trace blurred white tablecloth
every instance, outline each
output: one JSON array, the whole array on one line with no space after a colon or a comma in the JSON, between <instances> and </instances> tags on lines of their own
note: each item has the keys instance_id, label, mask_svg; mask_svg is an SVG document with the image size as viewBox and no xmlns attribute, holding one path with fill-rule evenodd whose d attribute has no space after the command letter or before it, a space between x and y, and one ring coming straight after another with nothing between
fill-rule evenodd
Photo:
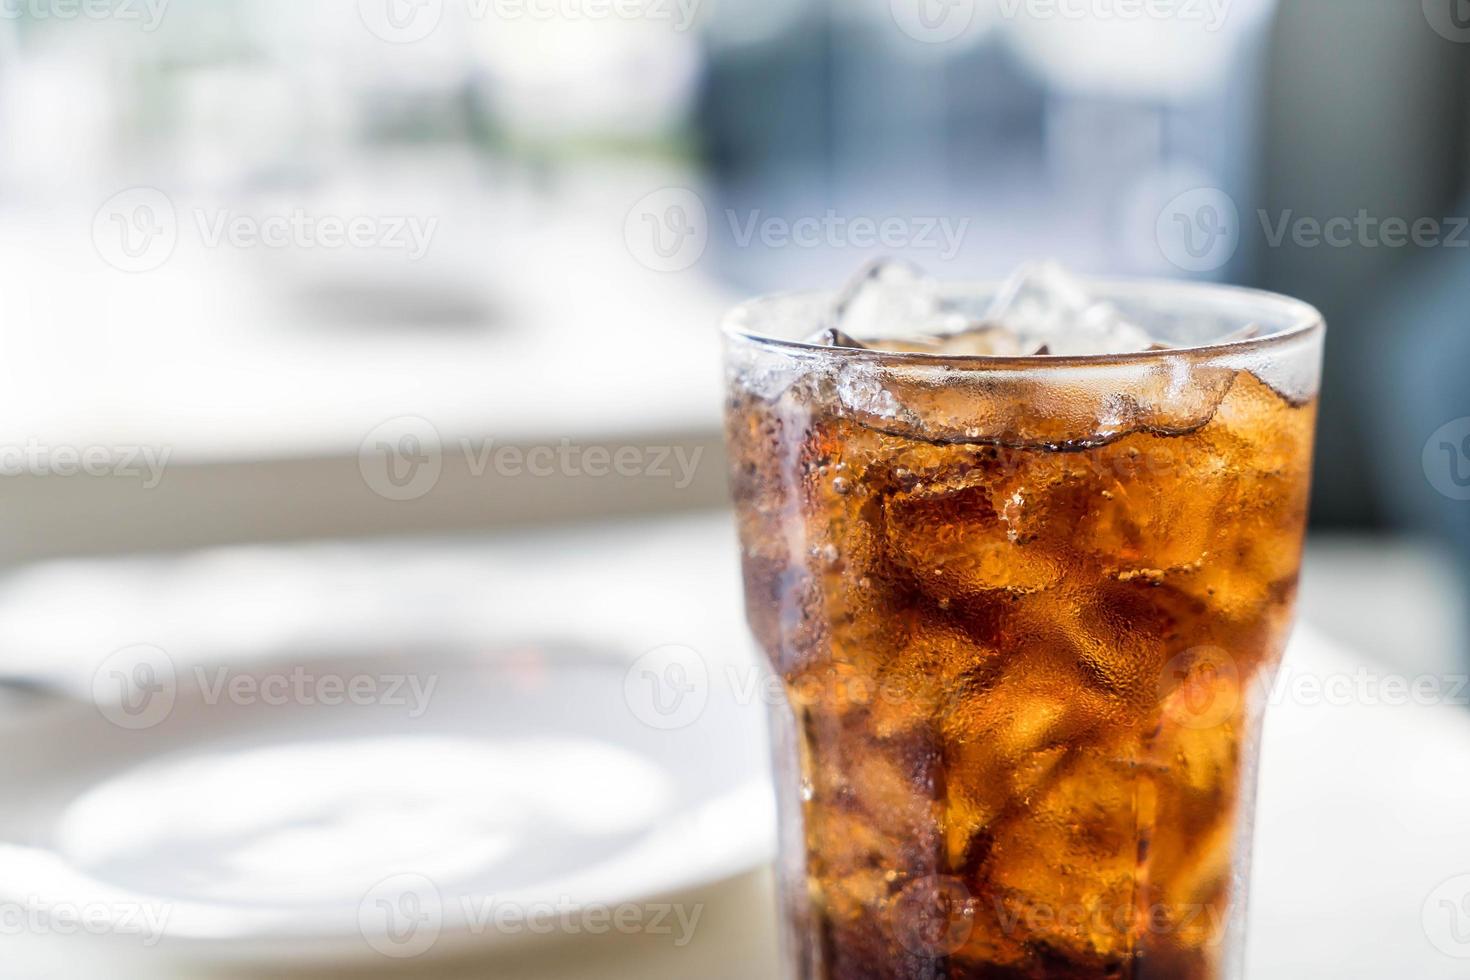
<instances>
[{"instance_id":1,"label":"blurred white tablecloth","mask_svg":"<svg viewBox=\"0 0 1470 980\"><path fill-rule=\"evenodd\" d=\"M439 177L414 168L380 175L369 199L316 199L319 214L352 214L368 207L436 218L433 248L418 261L384 250L209 247L194 230L196 209L220 206L175 192L179 245L162 268L130 274L107 264L93 239L94 210L118 188L69 197L66 207L29 208L0 201L0 260L8 274L0 298L0 444L56 454L101 449L131 470L143 451L165 466L162 481L121 473L67 478L31 465L6 475L7 507L0 514L0 554L5 561L257 541L506 527L525 522L614 516L717 505L723 494L723 466L718 462L722 380L718 323L737 298L698 268L673 276L643 266L623 235L630 208L651 191L689 182L684 171L630 166L627 172L563 173L555 201L509 178L490 182L454 169ZM701 447L709 457L686 487L652 479L555 480L504 479L475 456L485 448L562 447ZM408 504L374 495L359 473L359 451L406 418L434 427L443 465L434 491Z\"/></svg>"}]
</instances>

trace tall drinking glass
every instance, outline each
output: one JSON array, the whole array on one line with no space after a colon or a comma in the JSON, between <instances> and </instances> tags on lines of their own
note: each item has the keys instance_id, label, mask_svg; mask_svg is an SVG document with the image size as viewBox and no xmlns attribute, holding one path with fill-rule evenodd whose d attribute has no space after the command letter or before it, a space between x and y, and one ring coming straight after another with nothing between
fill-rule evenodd
<instances>
[{"instance_id":1,"label":"tall drinking glass","mask_svg":"<svg viewBox=\"0 0 1470 980\"><path fill-rule=\"evenodd\" d=\"M1171 347L1136 353L1071 357L967 357L821 346L801 341L825 325L833 298L816 294L759 299L736 310L727 322L728 438L750 626L788 694L773 716L782 821L782 899L788 975L809 980L861 978L1113 978L1203 980L1240 976L1257 747L1266 695L1290 628L1304 532L1324 326L1316 310L1282 296L1225 287L1159 282L1092 282L1094 293ZM944 286L954 308L984 311L995 287Z\"/></svg>"}]
</instances>

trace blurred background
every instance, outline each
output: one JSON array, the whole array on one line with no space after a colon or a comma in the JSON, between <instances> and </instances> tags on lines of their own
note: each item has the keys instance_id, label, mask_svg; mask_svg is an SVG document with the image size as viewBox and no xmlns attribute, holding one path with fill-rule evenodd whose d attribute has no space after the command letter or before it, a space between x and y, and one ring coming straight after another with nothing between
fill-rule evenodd
<instances>
[{"instance_id":1,"label":"blurred background","mask_svg":"<svg viewBox=\"0 0 1470 980\"><path fill-rule=\"evenodd\" d=\"M749 668L721 459L718 318L741 296L839 284L868 258L898 254L944 277L1001 277L1027 259L1056 258L1080 273L1185 277L1263 286L1317 304L1330 324L1312 539L1303 586L1304 670L1429 682L1407 706L1356 694L1341 704L1288 704L1267 748L1251 976L1460 976L1470 945L1469 844L1444 852L1470 810L1470 642L1470 324L1469 9L1454 0L435 0L4 0L0 15L0 777L0 892L2 977L116 976L124 968L282 976L283 962L378 974L404 964L365 943L375 887L405 873L385 908L450 908L450 894L505 894L507 881L584 906L673 897L706 916L685 945L657 934L514 937L437 911L439 939L404 961L417 976L443 953L488 958L463 976L768 976L773 961L760 698L710 681L711 704L675 732L645 723L623 681L653 651L657 679L694 664L714 678ZM57 903L117 910L141 894L172 897L178 933L154 947L57 928ZM266 677L373 680L378 697L291 696L271 704ZM501 847L464 865L492 828ZM399 677L406 710L382 716ZM583 684L590 709L557 695ZM602 772L592 799L571 787Z\"/></svg>"}]
</instances>

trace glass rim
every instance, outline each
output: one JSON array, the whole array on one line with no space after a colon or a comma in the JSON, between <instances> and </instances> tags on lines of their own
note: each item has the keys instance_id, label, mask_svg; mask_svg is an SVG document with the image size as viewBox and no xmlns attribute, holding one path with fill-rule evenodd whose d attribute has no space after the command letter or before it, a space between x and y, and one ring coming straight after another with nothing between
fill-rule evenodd
<instances>
[{"instance_id":1,"label":"glass rim","mask_svg":"<svg viewBox=\"0 0 1470 980\"><path fill-rule=\"evenodd\" d=\"M800 355L901 366L1034 369L1120 365L1125 366L1171 361L1186 357L1218 357L1239 354L1259 354L1305 340L1321 339L1327 328L1324 315L1310 303L1280 293L1236 285L1161 278L1083 277L1077 281L1095 289L1094 297L1102 303L1127 296L1179 302L1192 297L1198 302L1247 301L1278 311L1290 324L1265 335L1215 343L1150 350L1074 355L998 355L913 352L837 347L775 336L749 326L762 313L780 302L825 299L824 307L831 309L839 290L789 290L757 296L740 303L723 317L720 331L727 338ZM1005 285L1005 279L941 280L942 292L993 293Z\"/></svg>"}]
</instances>

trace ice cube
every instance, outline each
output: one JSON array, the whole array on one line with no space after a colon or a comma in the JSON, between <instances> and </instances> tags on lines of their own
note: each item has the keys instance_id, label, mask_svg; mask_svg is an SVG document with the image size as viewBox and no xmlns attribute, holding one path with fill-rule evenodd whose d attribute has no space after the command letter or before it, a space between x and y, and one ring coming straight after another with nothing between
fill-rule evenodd
<instances>
[{"instance_id":1,"label":"ice cube","mask_svg":"<svg viewBox=\"0 0 1470 980\"><path fill-rule=\"evenodd\" d=\"M966 321L945 314L939 294L939 283L910 262L881 259L865 265L840 293L834 305L828 326L868 344L875 338L884 338L883 349L891 349L886 340L917 340L922 347L928 336L963 328Z\"/></svg>"},{"instance_id":2,"label":"ice cube","mask_svg":"<svg viewBox=\"0 0 1470 980\"><path fill-rule=\"evenodd\" d=\"M835 327L828 327L808 338L808 342L819 346L858 349L868 349L866 344L852 337L845 332Z\"/></svg>"},{"instance_id":3,"label":"ice cube","mask_svg":"<svg viewBox=\"0 0 1470 980\"><path fill-rule=\"evenodd\" d=\"M953 492L923 488L891 495L884 502L885 527L892 556L914 576L922 590L937 599L958 602L1004 593L1023 595L1050 588L1060 580L1064 569L1054 554L1012 539L1005 521L994 511L987 486L979 486Z\"/></svg>"},{"instance_id":4,"label":"ice cube","mask_svg":"<svg viewBox=\"0 0 1470 980\"><path fill-rule=\"evenodd\" d=\"M939 284L911 263L884 259L868 263L845 287L834 306L830 325L811 341L826 346L874 349L904 353L929 353L941 355L968 355L1011 356L1033 352L1024 348L1020 339L1002 325L978 322L945 304L940 295Z\"/></svg>"},{"instance_id":5,"label":"ice cube","mask_svg":"<svg viewBox=\"0 0 1470 980\"><path fill-rule=\"evenodd\" d=\"M1046 262L1024 266L1007 281L984 316L978 320L944 301L939 283L910 262L882 259L866 264L838 295L825 328L809 341L824 346L961 356L1066 356L1168 349L1168 345L1157 342L1143 328L1127 320L1113 305L1093 299L1083 285L1056 263Z\"/></svg>"},{"instance_id":6,"label":"ice cube","mask_svg":"<svg viewBox=\"0 0 1470 980\"><path fill-rule=\"evenodd\" d=\"M1036 350L1043 348L1051 355L1066 356L1131 352L1149 349L1155 342L1143 328L1126 320L1113 305L1092 298L1084 286L1056 263L1044 262L1022 267L1002 288L984 318L987 324L1005 329L1019 337L1023 346Z\"/></svg>"},{"instance_id":7,"label":"ice cube","mask_svg":"<svg viewBox=\"0 0 1470 980\"><path fill-rule=\"evenodd\" d=\"M1252 322L1241 328L1228 334L1223 337L1212 342L1213 344L1222 345L1242 342L1254 339L1261 335L1263 328L1259 323Z\"/></svg>"},{"instance_id":8,"label":"ice cube","mask_svg":"<svg viewBox=\"0 0 1470 980\"><path fill-rule=\"evenodd\" d=\"M1050 353L1046 348L1030 349L1023 347L1021 339L1003 327L977 322L968 322L960 314L944 313L941 320L927 320L921 325L955 327L952 332L933 334L916 333L905 338L874 338L862 341L835 327L829 327L807 338L807 342L818 346L903 353L921 353L945 356L1014 356Z\"/></svg>"},{"instance_id":9,"label":"ice cube","mask_svg":"<svg viewBox=\"0 0 1470 980\"><path fill-rule=\"evenodd\" d=\"M973 323L958 331L944 334L932 338L933 353L944 355L983 356L1014 356L1049 353L1045 350L1026 346L1022 338L1003 326L986 323Z\"/></svg>"},{"instance_id":10,"label":"ice cube","mask_svg":"<svg viewBox=\"0 0 1470 980\"><path fill-rule=\"evenodd\" d=\"M1084 961L1111 960L1127 952L1132 943L1130 912L1134 909L1140 827L1146 819L1147 792L1138 769L1130 764L1130 747L1120 746L1120 751L1091 746L1074 748L1052 781L1026 799L1026 805L994 830L995 840L986 872L989 882L1012 912L1020 914L1021 938L1034 946L1046 945L1066 956ZM1082 910L1083 914L1057 914L1057 910ZM1053 910L1051 915L1035 916L1034 910ZM1094 975L1122 975L1099 969Z\"/></svg>"}]
</instances>

